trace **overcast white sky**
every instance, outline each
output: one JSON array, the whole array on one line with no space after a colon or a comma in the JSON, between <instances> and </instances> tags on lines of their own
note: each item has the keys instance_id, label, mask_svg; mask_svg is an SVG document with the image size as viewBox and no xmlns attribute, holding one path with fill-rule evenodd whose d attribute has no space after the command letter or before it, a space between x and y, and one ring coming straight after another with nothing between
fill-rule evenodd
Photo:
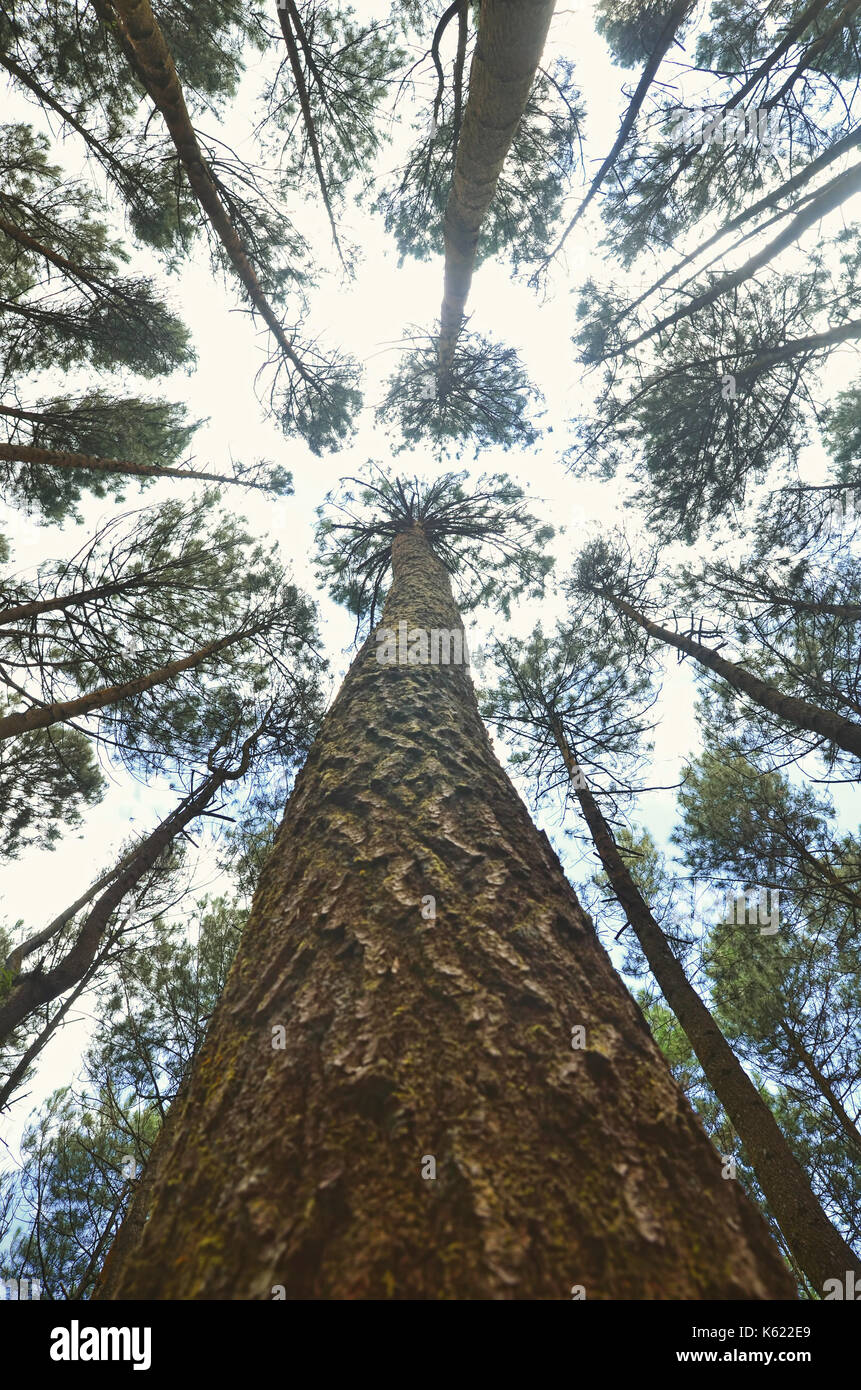
<instances>
[{"instance_id":1,"label":"overcast white sky","mask_svg":"<svg viewBox=\"0 0 861 1390\"><path fill-rule=\"evenodd\" d=\"M369 457L386 461L390 450L372 415L408 325L432 326L438 314L442 290L442 261L399 263L380 221L349 207L344 218L350 239L361 244L363 255L353 285L334 277L312 294L309 325L365 362L367 407L356 439L340 453L317 459L300 440L287 440L264 418L253 385L266 343L243 311L234 285L213 281L204 253L165 286L193 333L198 355L197 369L156 384L160 393L186 402L191 412L209 419L193 443L198 466L226 472L229 460L268 457L292 469L296 495L276 501L237 489L224 490L224 504L249 518L258 533L276 538L292 561L295 577L309 592L316 593L312 563L314 511L341 476L359 471ZM612 267L601 268L596 251L600 223L587 217L571 239L567 273L556 273L547 299L539 300L501 261L485 263L475 275L469 304L473 328L516 346L545 397L545 439L528 453L489 451L473 462L471 449L457 465L475 472L506 470L534 495L540 513L564 531L555 542L558 568L565 572L590 521L606 525L619 517L619 484L575 479L560 464L571 416L592 398L593 386L583 379L570 342L575 326L573 295L585 272L611 278ZM23 918L29 934L76 897L110 862L131 830L149 828L176 798L163 786L146 787L115 771L107 797L56 850L29 853L2 869L0 916L10 923ZM596 162L610 149L624 104L621 72L610 64L603 42L593 34L588 3L563 4L551 31L551 48L574 59L588 114L588 156ZM119 510L113 501L84 501L82 526L44 527L8 508L0 507L0 528L13 542L13 569L24 571L44 559L72 553L95 528ZM690 672L670 661L649 777L654 784L673 784L684 759L697 748ZM28 1098L0 1122L0 1134L13 1144L29 1107L73 1075L87 1023L67 1029L49 1049ZM216 131L241 154L253 152L254 97L273 60L267 54L244 83L239 102ZM338 679L351 660L352 618L319 594L325 644ZM663 842L674 821L673 794L667 791L643 795L636 817ZM124 511L178 494L177 484L166 479L142 493L130 480ZM289 208L290 216L311 228L317 245L326 245L327 230L317 208ZM4 96L3 116L42 125L37 108ZM437 473L439 465L419 454L402 458L410 473ZM525 635L540 612L535 606L518 610L515 629ZM70 140L57 153L71 172L80 168L78 149ZM212 880L211 862L205 857L198 872L201 886ZM550 820L546 828L561 852L571 854ZM539 608L546 626L552 622L556 609L550 601ZM573 877L585 877L586 865L569 860ZM387 8L359 0L359 14ZM389 151L382 167L397 164L397 154ZM212 121L199 120L202 131L217 129ZM148 255L134 263L152 269Z\"/></svg>"}]
</instances>

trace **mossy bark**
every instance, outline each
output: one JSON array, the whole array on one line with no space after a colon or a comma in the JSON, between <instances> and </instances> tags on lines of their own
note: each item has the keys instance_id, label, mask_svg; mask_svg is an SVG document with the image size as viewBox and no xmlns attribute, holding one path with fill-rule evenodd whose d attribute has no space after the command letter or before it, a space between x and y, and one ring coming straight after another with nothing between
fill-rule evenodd
<instances>
[{"instance_id":1,"label":"mossy bark","mask_svg":"<svg viewBox=\"0 0 861 1390\"><path fill-rule=\"evenodd\" d=\"M269 1299L281 1285L289 1298L567 1299L578 1284L590 1299L792 1298L794 1284L758 1213L722 1174L718 1157L689 1109L543 835L539 833L490 747L466 666L380 664L372 633L354 662L294 789L225 989L191 1077L181 1116L159 1151L148 1220L135 1249L112 1261L110 1296L122 1299ZM393 580L381 627L461 628L446 573L418 528L393 542Z\"/></svg>"}]
</instances>

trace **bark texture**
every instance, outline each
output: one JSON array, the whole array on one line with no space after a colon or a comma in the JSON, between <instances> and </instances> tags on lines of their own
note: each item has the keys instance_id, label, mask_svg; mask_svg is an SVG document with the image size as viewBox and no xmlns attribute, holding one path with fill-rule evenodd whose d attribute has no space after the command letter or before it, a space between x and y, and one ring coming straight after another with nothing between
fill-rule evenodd
<instances>
[{"instance_id":1,"label":"bark texture","mask_svg":"<svg viewBox=\"0 0 861 1390\"><path fill-rule=\"evenodd\" d=\"M857 1270L861 1277L861 1263L825 1215L772 1113L738 1061L708 1008L687 978L629 872L594 797L577 774L579 768L562 729L554 719L554 735L603 866L664 997L684 1031L708 1081L740 1137L770 1209L798 1265L821 1294L827 1278L843 1278L846 1270Z\"/></svg>"},{"instance_id":2,"label":"bark texture","mask_svg":"<svg viewBox=\"0 0 861 1390\"><path fill-rule=\"evenodd\" d=\"M381 665L372 633L349 672L293 792L229 977L195 1066L181 1115L158 1155L149 1215L138 1246L112 1260L111 1296L122 1299L269 1299L280 1285L288 1298L567 1299L576 1283L592 1298L792 1298L794 1285L762 1221L734 1184L722 1180L719 1160L673 1080L552 852L493 754L465 665ZM456 629L461 625L444 569L417 530L394 539L394 578L380 626ZM583 1048L572 1049L572 1028L585 1028ZM435 918L421 915L428 894L435 898Z\"/></svg>"},{"instance_id":3,"label":"bark texture","mask_svg":"<svg viewBox=\"0 0 861 1390\"><path fill-rule=\"evenodd\" d=\"M468 94L456 156L455 168L444 220L445 258L444 287L438 353L439 390L445 394L471 283L481 225L492 201L502 167L531 91L556 0L482 0L475 48L471 65Z\"/></svg>"}]
</instances>

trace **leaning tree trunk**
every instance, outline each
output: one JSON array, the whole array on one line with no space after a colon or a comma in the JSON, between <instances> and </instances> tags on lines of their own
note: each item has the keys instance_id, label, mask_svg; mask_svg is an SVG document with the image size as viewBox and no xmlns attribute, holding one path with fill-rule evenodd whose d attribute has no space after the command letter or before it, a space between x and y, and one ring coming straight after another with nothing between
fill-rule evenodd
<instances>
[{"instance_id":1,"label":"leaning tree trunk","mask_svg":"<svg viewBox=\"0 0 861 1390\"><path fill-rule=\"evenodd\" d=\"M122 1299L287 1298L567 1299L578 1284L589 1298L792 1298L794 1284L761 1218L734 1183L722 1180L720 1161L681 1094L562 871L492 751L465 665L380 664L374 633L359 652L299 777L174 1129L159 1151L147 1221L137 1247L111 1260L111 1296ZM393 541L394 580L383 613L384 628L462 629L445 571L418 528Z\"/></svg>"},{"instance_id":2,"label":"leaning tree trunk","mask_svg":"<svg viewBox=\"0 0 861 1390\"><path fill-rule=\"evenodd\" d=\"M441 396L448 390L454 356L474 269L480 229L495 194L502 167L529 98L556 0L482 0L462 127L457 146L455 168L444 219L445 258L444 287L438 345L438 385Z\"/></svg>"},{"instance_id":3,"label":"leaning tree trunk","mask_svg":"<svg viewBox=\"0 0 861 1390\"><path fill-rule=\"evenodd\" d=\"M231 484L238 480L227 476L199 470L173 468L165 465L149 465L127 460L120 460L60 450L51 450L33 446L8 443L0 443L0 461L89 472L117 474L139 477L168 477Z\"/></svg>"},{"instance_id":4,"label":"leaning tree trunk","mask_svg":"<svg viewBox=\"0 0 861 1390\"><path fill-rule=\"evenodd\" d=\"M755 675L740 664L721 657L718 652L689 637L671 630L650 620L627 601L607 590L596 590L620 612L627 616L653 638L690 656L726 681L730 686L779 718L818 735L848 752L861 757L861 725L801 698L789 695Z\"/></svg>"},{"instance_id":5,"label":"leaning tree trunk","mask_svg":"<svg viewBox=\"0 0 861 1390\"><path fill-rule=\"evenodd\" d=\"M824 1213L803 1170L765 1101L745 1072L712 1015L688 979L630 873L596 801L585 784L560 722L554 717L552 730L603 866L661 992L682 1027L710 1085L740 1137L771 1212L780 1227L795 1261L820 1294L828 1278L843 1278L847 1270L856 1270L861 1278L861 1263Z\"/></svg>"}]
</instances>

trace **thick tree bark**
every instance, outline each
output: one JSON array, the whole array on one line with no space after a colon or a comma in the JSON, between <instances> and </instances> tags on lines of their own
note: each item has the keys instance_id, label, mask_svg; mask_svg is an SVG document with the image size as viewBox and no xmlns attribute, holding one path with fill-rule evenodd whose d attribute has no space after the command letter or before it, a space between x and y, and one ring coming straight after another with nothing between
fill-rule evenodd
<instances>
[{"instance_id":1,"label":"thick tree bark","mask_svg":"<svg viewBox=\"0 0 861 1390\"><path fill-rule=\"evenodd\" d=\"M181 1117L159 1154L150 1215L137 1248L112 1260L113 1298L269 1299L280 1285L288 1298L568 1299L575 1283L591 1298L792 1298L793 1283L759 1216L733 1183L722 1180L719 1160L681 1095L543 835L539 834L493 752L465 665L382 664L373 632L357 656L295 786L225 989L193 1071ZM393 541L393 578L381 627L462 630L446 572L417 528Z\"/></svg>"},{"instance_id":2,"label":"thick tree bark","mask_svg":"<svg viewBox=\"0 0 861 1390\"><path fill-rule=\"evenodd\" d=\"M694 640L651 621L625 600L609 591L601 590L601 595L655 639L691 656L702 665L721 677L734 689L781 719L818 735L848 752L861 757L861 726L848 719L800 698L788 695L748 671L741 665L723 658L715 651Z\"/></svg>"},{"instance_id":3,"label":"thick tree bark","mask_svg":"<svg viewBox=\"0 0 861 1390\"><path fill-rule=\"evenodd\" d=\"M685 1033L708 1081L743 1143L769 1207L797 1263L820 1294L828 1277L844 1277L846 1269L861 1272L861 1263L827 1218L767 1104L742 1068L711 1013L689 981L635 883L596 802L585 782L558 718L551 717L553 734L605 871L665 999Z\"/></svg>"},{"instance_id":4,"label":"thick tree bark","mask_svg":"<svg viewBox=\"0 0 861 1390\"><path fill-rule=\"evenodd\" d=\"M453 179L444 219L445 255L444 290L438 348L438 383L441 396L446 393L473 272L480 229L493 198L502 167L526 105L535 78L556 0L482 0L476 42Z\"/></svg>"},{"instance_id":5,"label":"thick tree bark","mask_svg":"<svg viewBox=\"0 0 861 1390\"><path fill-rule=\"evenodd\" d=\"M173 468L168 466L142 464L127 460L120 460L82 454L0 442L0 461L58 468L127 475L135 477L167 477L206 481L222 484L232 484L238 482L244 486L262 486L254 483L243 483L238 479L203 471Z\"/></svg>"}]
</instances>

